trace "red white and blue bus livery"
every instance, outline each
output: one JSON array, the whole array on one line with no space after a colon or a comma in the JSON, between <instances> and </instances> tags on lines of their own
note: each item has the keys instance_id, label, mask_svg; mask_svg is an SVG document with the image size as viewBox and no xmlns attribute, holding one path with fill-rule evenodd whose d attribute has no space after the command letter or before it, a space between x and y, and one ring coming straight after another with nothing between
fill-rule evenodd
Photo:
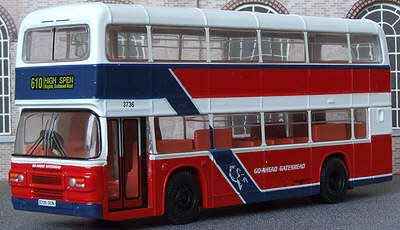
<instances>
[{"instance_id":1,"label":"red white and blue bus livery","mask_svg":"<svg viewBox=\"0 0 400 230\"><path fill-rule=\"evenodd\" d=\"M21 111L9 178L14 209L115 220L122 220L164 215L174 223L186 223L195 219L200 210L286 198L320 194L323 201L333 203L343 201L347 189L362 185L387 181L392 177L390 69L385 38L379 26L371 21L225 11L190 8L165 8L94 3L58 7L36 11L28 15L21 24L18 46L16 70L16 102Z\"/></svg>"}]
</instances>

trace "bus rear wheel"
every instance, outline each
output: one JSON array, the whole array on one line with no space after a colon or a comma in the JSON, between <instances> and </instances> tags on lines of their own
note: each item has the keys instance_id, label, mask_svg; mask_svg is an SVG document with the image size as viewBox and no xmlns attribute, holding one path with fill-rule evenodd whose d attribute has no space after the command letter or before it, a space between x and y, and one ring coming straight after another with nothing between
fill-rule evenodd
<instances>
[{"instance_id":1,"label":"bus rear wheel","mask_svg":"<svg viewBox=\"0 0 400 230\"><path fill-rule=\"evenodd\" d=\"M195 221L198 217L200 210L200 188L198 184L195 176L191 173L187 171L182 171L172 176L167 186L166 191L166 216L169 221L174 224L184 224L189 223Z\"/></svg>"},{"instance_id":2,"label":"bus rear wheel","mask_svg":"<svg viewBox=\"0 0 400 230\"><path fill-rule=\"evenodd\" d=\"M343 201L345 197L347 191L348 185L348 172L346 167L344 163L341 159L337 158L328 159L324 164L321 174L320 181L320 192L321 200L326 203L337 203Z\"/></svg>"}]
</instances>

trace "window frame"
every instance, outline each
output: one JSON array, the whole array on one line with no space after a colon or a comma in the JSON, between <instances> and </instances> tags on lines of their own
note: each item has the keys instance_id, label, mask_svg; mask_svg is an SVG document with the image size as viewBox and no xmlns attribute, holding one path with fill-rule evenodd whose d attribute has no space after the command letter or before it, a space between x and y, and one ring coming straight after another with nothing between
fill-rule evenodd
<instances>
[{"instance_id":1,"label":"window frame","mask_svg":"<svg viewBox=\"0 0 400 230\"><path fill-rule=\"evenodd\" d=\"M105 39L105 54L108 61L113 62L148 62L151 60L150 57L151 48L149 42L149 33L148 29L146 25L128 24L109 24L106 26ZM143 59L129 58L114 58L110 56L109 39L110 31L114 28L127 28L130 29L131 27L133 32L136 28L138 32L140 28L141 29L144 29L146 36L147 42L146 40L147 48L147 58ZM125 30L126 33L129 30Z\"/></svg>"},{"instance_id":2,"label":"window frame","mask_svg":"<svg viewBox=\"0 0 400 230\"><path fill-rule=\"evenodd\" d=\"M351 60L353 64L379 64L383 62L383 53L382 51L380 38L378 34L364 33L349 33L349 39L348 43L350 44L349 50L350 49ZM355 61L352 48L353 44L352 39L353 36L362 36L375 37L375 41L378 46L375 47L376 51L378 51L376 58L377 61L371 62L373 61Z\"/></svg>"},{"instance_id":3,"label":"window frame","mask_svg":"<svg viewBox=\"0 0 400 230\"><path fill-rule=\"evenodd\" d=\"M261 58L261 56L259 52L260 51L258 29L240 28L225 28L213 27L208 29L208 35L207 46L209 47L209 51L207 55L209 58L209 62L214 63L223 63L244 64L255 64L260 62ZM230 32L232 32L236 34L245 33L254 33L255 43L253 43L257 46L255 48L257 55L254 56L258 59L251 61L244 61L241 60L240 61L241 57L236 57L234 58L239 60L232 61L228 60L232 57L229 56L231 43L229 43L229 45L228 49L224 50L224 51L228 53L223 55L226 55L226 60L217 60L213 59L211 55L211 50L213 49L211 46L211 41L212 33L213 31L217 31L217 33ZM242 43L250 39L241 39L240 43Z\"/></svg>"},{"instance_id":4,"label":"window frame","mask_svg":"<svg viewBox=\"0 0 400 230\"><path fill-rule=\"evenodd\" d=\"M74 62L84 61L87 60L91 55L91 33L90 26L87 24L72 24L70 25L62 25L52 26L40 27L30 28L25 31L24 34L22 50L22 61L27 64L49 63L53 63ZM76 28L82 27L86 29L87 31L88 37L87 42L88 40L88 49L87 54L83 57L79 59L62 59L56 60L55 57L55 49L56 29L70 29L75 27L78 27ZM38 31L42 30L46 30L47 29L51 29L52 33L52 47L51 52L52 56L46 61L30 61L26 59L27 48L27 37L30 32Z\"/></svg>"},{"instance_id":5,"label":"window frame","mask_svg":"<svg viewBox=\"0 0 400 230\"><path fill-rule=\"evenodd\" d=\"M157 146L160 142L158 141L173 140L190 140L194 141L194 136L193 139L187 138L187 125L188 121L195 122L201 122L206 124L207 128L203 128L209 130L210 142L211 140L210 118L211 119L209 114L201 114L199 115L165 115L155 116L149 117L150 123L151 123L150 127L151 129L149 134L150 134L152 141L151 147L153 151L149 151L151 155L158 155L181 154L190 154L200 152L208 151L213 147L211 142L209 148L204 150L196 150L193 142L193 151L167 152L160 151ZM158 132L160 132L159 135L162 135L162 131L159 118L172 118L177 119L177 124L179 118L179 122L182 122L182 132L183 138L175 139L162 139L164 138L158 139L157 136ZM193 120L187 119L191 117L204 117L204 120ZM156 130L156 120L158 120L158 131ZM201 129L193 129L193 135L196 130L203 130Z\"/></svg>"},{"instance_id":6,"label":"window frame","mask_svg":"<svg viewBox=\"0 0 400 230\"><path fill-rule=\"evenodd\" d=\"M345 32L327 32L309 31L307 34L307 39L309 60L308 60L310 64L334 64L338 65L345 64L352 64L351 47L349 38L351 33ZM347 58L346 60L333 60L323 61L321 56L322 52L322 45L325 44L321 42L317 44L320 45L319 50L319 55L318 60L315 61L316 58L311 58L313 57L312 53L313 48L310 42L310 38L312 35L316 35L321 36L319 35L326 36L339 36L340 35L345 37L345 43L343 43L347 46L345 48L346 52L345 54ZM331 43L324 43L327 44L333 44Z\"/></svg>"},{"instance_id":7,"label":"window frame","mask_svg":"<svg viewBox=\"0 0 400 230\"><path fill-rule=\"evenodd\" d=\"M208 58L208 54L207 52L209 44L209 42L207 39L207 33L208 33L205 27L198 27L176 26L177 27L169 26L164 26L152 25L147 31L151 30L147 33L150 34L151 44L148 44L149 48L149 53L151 49L152 54L151 54L153 63L154 62L181 62L185 63L192 62L207 62ZM205 56L203 60L182 60L182 56L178 59L157 59L154 54L154 48L155 48L154 44L153 35L156 34L175 34L173 33L153 33L154 30L162 30L167 31L167 30L175 32L180 32L178 31L184 32L188 31L199 32L201 31L204 38L205 47L203 48L199 47L200 49L195 48L197 49L195 50L200 50L204 49L205 51ZM178 46L178 52L179 54L179 50L183 53L184 48L183 46L183 42L182 43L181 42L181 47ZM176 33L176 35L185 35L185 33ZM166 48L170 50L170 47ZM183 39L180 41L185 41ZM192 49L194 48L189 48Z\"/></svg>"},{"instance_id":8,"label":"window frame","mask_svg":"<svg viewBox=\"0 0 400 230\"><path fill-rule=\"evenodd\" d=\"M3 26L0 32L1 38L0 46L1 44L0 55L1 59L0 66L1 70L0 81L0 124L1 129L0 132L0 137L7 137L11 135L13 131L12 122L12 116L13 118L11 99L12 96L11 91L11 76L10 69L11 65L10 60L10 49L11 41L8 32L6 24L0 19L0 25L4 25Z\"/></svg>"},{"instance_id":9,"label":"window frame","mask_svg":"<svg viewBox=\"0 0 400 230\"><path fill-rule=\"evenodd\" d=\"M235 11L248 12L265 13L278 14L278 11L270 6L264 4L258 3L246 3L239 6L235 9L234 9ZM266 10L268 11L266 12L264 12L256 11L257 6L258 8L262 8ZM252 11L244 10L247 8L248 8L251 7L252 9Z\"/></svg>"},{"instance_id":10,"label":"window frame","mask_svg":"<svg viewBox=\"0 0 400 230\"><path fill-rule=\"evenodd\" d=\"M280 30L269 30L261 29L260 32L260 38L261 40L259 42L261 46L260 48L261 50L260 59L261 59L263 63L269 64L274 63L282 64L286 64L297 63L295 64L302 63L307 63L308 44L308 36L305 36L304 32L299 30L300 31ZM304 56L302 61L266 61L264 60L263 47L263 38L266 38L262 35L266 33L277 34L295 34L302 35L299 37L302 37L303 41L303 52ZM271 54L271 58L274 59L273 52ZM272 39L276 38L275 36L271 36ZM270 50L273 50L272 46ZM292 44L294 43L289 43Z\"/></svg>"},{"instance_id":11,"label":"window frame","mask_svg":"<svg viewBox=\"0 0 400 230\"><path fill-rule=\"evenodd\" d=\"M91 157L83 158L70 157L66 158L59 157L45 156L44 158L54 159L75 160L92 160L97 159L101 157L103 152L103 131L107 134L108 130L106 130L107 132L105 132L104 128L100 119L100 116L93 111L92 110L84 109L25 109L21 111L21 115L24 112L28 113L33 112L44 113L48 113L77 112L85 112L90 114L94 116L98 125L98 148L99 148L95 156ZM14 145L13 153L11 154L12 156L21 157L43 158L43 156L30 155L22 154L16 154L15 151L16 145ZM16 132L17 134L20 128L21 120L20 120L17 125ZM116 118L110 118L113 119L118 119Z\"/></svg>"},{"instance_id":12,"label":"window frame","mask_svg":"<svg viewBox=\"0 0 400 230\"><path fill-rule=\"evenodd\" d=\"M311 135L312 143L329 143L334 142L349 141L353 141L355 140L354 136L354 115L353 108L328 108L326 109L319 109L311 110ZM314 140L314 134L312 130L313 130L314 125L321 125L319 124L323 125L327 125L325 124L332 125L330 124L348 125L350 129L349 133L345 133L346 137L346 139L331 140L324 140L318 141ZM346 112L348 119L339 120L337 119L331 121L327 120L327 116L328 112L339 113L337 112L342 113ZM314 120L314 114L318 114L319 113L323 113L324 117L324 121ZM347 134L349 134L348 136L347 138Z\"/></svg>"},{"instance_id":13,"label":"window frame","mask_svg":"<svg viewBox=\"0 0 400 230\"><path fill-rule=\"evenodd\" d=\"M265 142L267 146L277 146L286 145L284 144L273 144L268 145L268 140L274 140L272 139L267 137L267 132L268 134L267 127L270 126L285 126L286 131L287 130L289 126L302 125L306 125L307 129L307 141L305 142L293 143L289 145L302 145L306 144L310 142L310 137L309 120L310 122L308 110L296 110L292 111L288 110L286 111L276 111L266 112L263 114L264 118L264 124L263 124L265 128L264 137ZM283 118L283 122L278 122L268 123L266 117L267 114L282 114ZM291 115L292 114L305 114L306 118L306 122L297 122L289 121L289 115ZM295 137L284 137L287 138L297 138Z\"/></svg>"}]
</instances>

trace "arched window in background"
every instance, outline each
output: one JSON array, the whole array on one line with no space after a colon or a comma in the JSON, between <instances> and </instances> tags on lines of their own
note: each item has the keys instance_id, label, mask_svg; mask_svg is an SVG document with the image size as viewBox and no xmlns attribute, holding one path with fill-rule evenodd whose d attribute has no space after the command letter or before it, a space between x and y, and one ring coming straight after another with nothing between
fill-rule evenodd
<instances>
[{"instance_id":1,"label":"arched window in background","mask_svg":"<svg viewBox=\"0 0 400 230\"><path fill-rule=\"evenodd\" d=\"M277 11L271 7L267 6L268 5L258 4L245 4L236 8L235 10L240 11L248 11L252 12L267 13L277 14Z\"/></svg>"},{"instance_id":2,"label":"arched window in background","mask_svg":"<svg viewBox=\"0 0 400 230\"><path fill-rule=\"evenodd\" d=\"M8 30L4 20L0 17L0 135L7 135L11 134L11 124L10 91L9 56L9 52L10 40Z\"/></svg>"},{"instance_id":3,"label":"arched window in background","mask_svg":"<svg viewBox=\"0 0 400 230\"><path fill-rule=\"evenodd\" d=\"M392 4L387 4L383 3L381 4L375 4L367 7L358 14L356 18L362 18L369 19L373 21L378 23L383 29L385 33L388 46L389 55L391 70L391 82L392 112L392 124L393 128L400 128L400 61L400 7Z\"/></svg>"}]
</instances>

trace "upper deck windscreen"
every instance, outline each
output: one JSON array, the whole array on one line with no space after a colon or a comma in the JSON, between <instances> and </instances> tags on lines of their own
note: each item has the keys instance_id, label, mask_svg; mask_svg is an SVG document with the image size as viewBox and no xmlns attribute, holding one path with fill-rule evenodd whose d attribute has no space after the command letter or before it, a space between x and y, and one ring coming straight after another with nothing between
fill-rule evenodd
<instances>
[{"instance_id":1,"label":"upper deck windscreen","mask_svg":"<svg viewBox=\"0 0 400 230\"><path fill-rule=\"evenodd\" d=\"M87 59L89 55L89 28L85 25L79 25L75 26L49 27L28 30L24 35L23 58L24 62L31 63L63 62L78 61Z\"/></svg>"}]
</instances>

